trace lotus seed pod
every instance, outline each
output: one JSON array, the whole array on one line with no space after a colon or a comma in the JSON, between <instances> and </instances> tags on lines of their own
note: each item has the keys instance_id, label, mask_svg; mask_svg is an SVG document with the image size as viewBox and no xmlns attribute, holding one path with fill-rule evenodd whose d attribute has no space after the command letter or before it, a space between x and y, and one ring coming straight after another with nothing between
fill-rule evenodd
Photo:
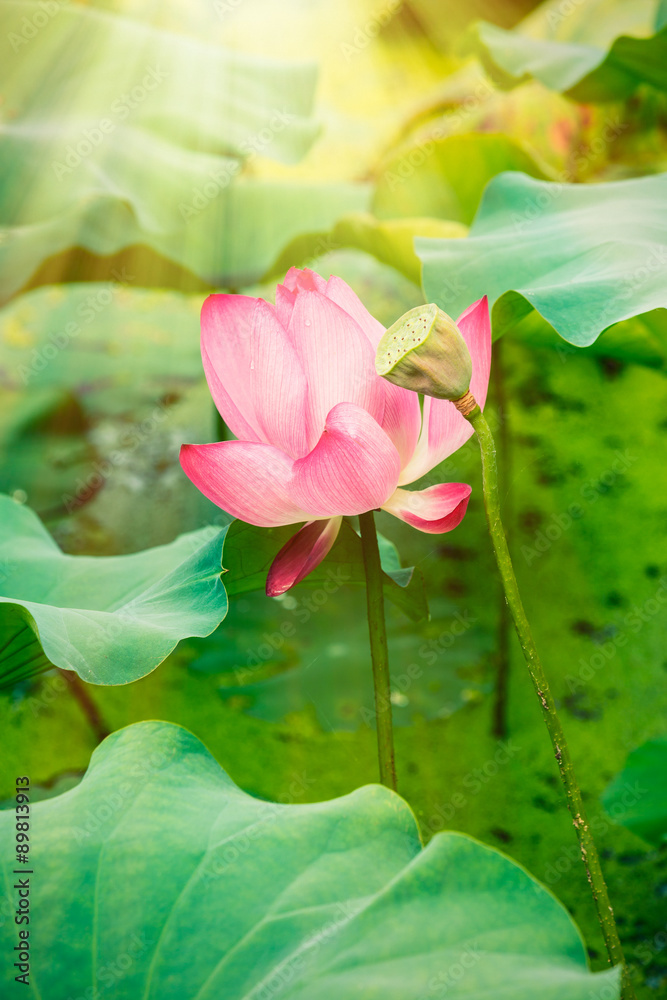
<instances>
[{"instance_id":1,"label":"lotus seed pod","mask_svg":"<svg viewBox=\"0 0 667 1000\"><path fill-rule=\"evenodd\" d=\"M397 385L416 392L442 399L456 400L463 396L469 388L472 371L471 358L465 341L454 321L433 303L410 309L386 331L378 345L375 364L377 373Z\"/></svg>"}]
</instances>

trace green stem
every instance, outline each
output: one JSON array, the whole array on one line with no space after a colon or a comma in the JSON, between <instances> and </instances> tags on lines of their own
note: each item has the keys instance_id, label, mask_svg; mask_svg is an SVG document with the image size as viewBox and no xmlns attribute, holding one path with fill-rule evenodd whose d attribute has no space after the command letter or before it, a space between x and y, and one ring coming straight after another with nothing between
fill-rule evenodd
<instances>
[{"instance_id":1,"label":"green stem","mask_svg":"<svg viewBox=\"0 0 667 1000\"><path fill-rule=\"evenodd\" d=\"M500 460L500 472L499 481L502 492L506 517L511 525L511 508L508 512L508 501L510 497L511 471L511 446L509 428L509 417L505 386L503 359L504 338L500 338L494 346L494 364L492 368L492 381L499 420L498 448ZM508 726L507 718L510 663L510 640L511 626L508 606L501 585L498 596L499 601L497 642L497 666L495 699L493 709L493 734L499 738L506 738Z\"/></svg>"},{"instance_id":2,"label":"green stem","mask_svg":"<svg viewBox=\"0 0 667 1000\"><path fill-rule=\"evenodd\" d=\"M528 669L540 702L545 723L549 732L577 837L610 962L623 967L623 998L634 1000L634 992L624 957L597 850L585 812L581 791L574 774L572 762L562 727L543 667L540 660L521 599L501 519L494 440L488 424L478 405L467 416L477 435L482 457L484 501L491 538L506 598Z\"/></svg>"},{"instance_id":3,"label":"green stem","mask_svg":"<svg viewBox=\"0 0 667 1000\"><path fill-rule=\"evenodd\" d=\"M379 550L373 512L359 514L359 521L366 580L367 608L374 683L377 736L381 783L396 791L395 756L394 752L390 679L388 663L388 649L384 611L383 581Z\"/></svg>"}]
</instances>

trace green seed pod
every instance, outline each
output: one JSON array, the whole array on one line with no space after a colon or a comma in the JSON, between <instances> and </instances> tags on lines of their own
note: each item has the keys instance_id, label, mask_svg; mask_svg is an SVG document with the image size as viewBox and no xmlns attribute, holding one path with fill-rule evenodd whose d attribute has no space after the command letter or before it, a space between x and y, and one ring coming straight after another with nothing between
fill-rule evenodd
<instances>
[{"instance_id":1,"label":"green seed pod","mask_svg":"<svg viewBox=\"0 0 667 1000\"><path fill-rule=\"evenodd\" d=\"M433 303L410 309L386 331L378 345L375 364L377 373L391 382L404 388L438 398L452 400L460 399L469 388L472 371L471 358L466 344L458 328L452 319Z\"/></svg>"}]
</instances>

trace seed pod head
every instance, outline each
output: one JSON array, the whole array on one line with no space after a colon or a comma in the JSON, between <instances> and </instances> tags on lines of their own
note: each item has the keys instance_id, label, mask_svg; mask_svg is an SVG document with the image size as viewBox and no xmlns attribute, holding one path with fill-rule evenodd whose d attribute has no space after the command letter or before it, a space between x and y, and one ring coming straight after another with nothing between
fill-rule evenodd
<instances>
[{"instance_id":1,"label":"seed pod head","mask_svg":"<svg viewBox=\"0 0 667 1000\"><path fill-rule=\"evenodd\" d=\"M375 363L377 373L391 382L404 388L438 398L452 400L459 399L469 388L472 371L471 358L465 341L454 321L433 303L410 309L386 331L378 346Z\"/></svg>"}]
</instances>

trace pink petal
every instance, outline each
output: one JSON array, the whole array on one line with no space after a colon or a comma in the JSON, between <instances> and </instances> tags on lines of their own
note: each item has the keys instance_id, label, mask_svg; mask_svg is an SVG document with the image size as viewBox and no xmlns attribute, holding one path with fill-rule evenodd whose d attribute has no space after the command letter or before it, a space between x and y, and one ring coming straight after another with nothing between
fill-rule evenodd
<instances>
[{"instance_id":1,"label":"pink petal","mask_svg":"<svg viewBox=\"0 0 667 1000\"><path fill-rule=\"evenodd\" d=\"M353 403L367 410L378 422L382 421L386 395L385 383L375 372L373 348L357 323L339 306L318 291L298 291L288 330L308 380L309 392L308 422L310 435L315 434L317 439L322 432L328 412L337 404L343 402Z\"/></svg>"},{"instance_id":2,"label":"pink petal","mask_svg":"<svg viewBox=\"0 0 667 1000\"><path fill-rule=\"evenodd\" d=\"M250 399L233 391L236 373L243 360L241 352L236 350L236 345L247 343L250 339L257 300L246 295L210 295L204 302L201 313L201 352L207 382L217 409L234 434L238 437L249 440L260 440L254 409Z\"/></svg>"},{"instance_id":3,"label":"pink petal","mask_svg":"<svg viewBox=\"0 0 667 1000\"><path fill-rule=\"evenodd\" d=\"M306 268L302 270L294 267L287 272L284 284L277 285L276 292L276 312L279 320L285 329L288 328L297 295L301 290L326 292L327 283L319 274Z\"/></svg>"},{"instance_id":4,"label":"pink petal","mask_svg":"<svg viewBox=\"0 0 667 1000\"><path fill-rule=\"evenodd\" d=\"M483 409L487 396L490 373L492 349L490 316L487 295L470 306L461 314L456 322L466 342L471 356L472 366L471 391L478 403Z\"/></svg>"},{"instance_id":5,"label":"pink petal","mask_svg":"<svg viewBox=\"0 0 667 1000\"><path fill-rule=\"evenodd\" d=\"M385 407L381 425L393 441L401 457L402 464L407 464L415 449L421 426L421 412L418 398L415 394L385 381ZM373 317L347 283L337 276L330 276L326 286L326 295L352 317L367 336L375 350L385 330L381 323Z\"/></svg>"},{"instance_id":6,"label":"pink petal","mask_svg":"<svg viewBox=\"0 0 667 1000\"><path fill-rule=\"evenodd\" d=\"M268 573L266 584L266 595L274 597L284 593L300 582L314 570L330 551L338 534L342 520L342 516L329 519L312 521L303 526L283 547L276 556Z\"/></svg>"},{"instance_id":7,"label":"pink petal","mask_svg":"<svg viewBox=\"0 0 667 1000\"><path fill-rule=\"evenodd\" d=\"M352 317L367 336L375 350L385 330L381 323L372 316L352 289L340 278L336 276L331 276L326 284L326 295Z\"/></svg>"},{"instance_id":8,"label":"pink petal","mask_svg":"<svg viewBox=\"0 0 667 1000\"><path fill-rule=\"evenodd\" d=\"M313 442L308 440L305 416L308 393L306 378L293 345L271 306L262 300L236 295L214 295L207 298L202 311L202 355L208 384L217 407L235 435L243 439L271 444L295 457L307 454Z\"/></svg>"},{"instance_id":9,"label":"pink petal","mask_svg":"<svg viewBox=\"0 0 667 1000\"><path fill-rule=\"evenodd\" d=\"M401 476L401 485L413 482L452 454L466 442L473 433L472 427L451 402L425 396L422 423L422 433L413 457ZM458 319L457 323L469 349L472 361L471 390L481 408L485 405L489 381L491 358L491 329L487 296L472 304Z\"/></svg>"},{"instance_id":10,"label":"pink petal","mask_svg":"<svg viewBox=\"0 0 667 1000\"><path fill-rule=\"evenodd\" d=\"M309 515L290 498L288 487L293 468L293 462L279 450L268 445L253 442L230 441L199 445L182 445L180 453L180 462L185 473L199 490L214 503L232 515L248 523L265 527L271 527L308 520Z\"/></svg>"},{"instance_id":11,"label":"pink petal","mask_svg":"<svg viewBox=\"0 0 667 1000\"><path fill-rule=\"evenodd\" d=\"M340 403L328 414L324 431L317 445L310 454L294 463L294 476L289 490L296 501L313 516L353 515L380 507L395 489L400 471L400 459L397 451L387 435L365 409L350 403Z\"/></svg>"},{"instance_id":12,"label":"pink petal","mask_svg":"<svg viewBox=\"0 0 667 1000\"><path fill-rule=\"evenodd\" d=\"M469 485L456 483L444 483L419 491L409 491L398 488L383 505L384 509L421 531L429 533L442 533L456 528L465 515L471 489Z\"/></svg>"},{"instance_id":13,"label":"pink petal","mask_svg":"<svg viewBox=\"0 0 667 1000\"><path fill-rule=\"evenodd\" d=\"M276 288L275 308L278 319L284 329L288 329L297 295L297 292L289 290L285 285L278 284Z\"/></svg>"},{"instance_id":14,"label":"pink petal","mask_svg":"<svg viewBox=\"0 0 667 1000\"><path fill-rule=\"evenodd\" d=\"M381 426L388 435L397 449L401 459L401 465L406 466L414 453L419 437L422 420L418 394L401 388L384 379L380 379L385 385L385 403Z\"/></svg>"},{"instance_id":15,"label":"pink petal","mask_svg":"<svg viewBox=\"0 0 667 1000\"><path fill-rule=\"evenodd\" d=\"M293 267L289 269L286 275L284 284L286 288L292 291L298 291L302 290L313 291L318 291L323 294L326 292L327 284L326 280L317 273L308 268L300 269Z\"/></svg>"},{"instance_id":16,"label":"pink petal","mask_svg":"<svg viewBox=\"0 0 667 1000\"><path fill-rule=\"evenodd\" d=\"M305 374L293 346L271 307L259 299L253 331L248 387L252 395L258 424L263 436L263 440L295 458L307 454L314 442L309 439L306 418L309 391Z\"/></svg>"}]
</instances>

